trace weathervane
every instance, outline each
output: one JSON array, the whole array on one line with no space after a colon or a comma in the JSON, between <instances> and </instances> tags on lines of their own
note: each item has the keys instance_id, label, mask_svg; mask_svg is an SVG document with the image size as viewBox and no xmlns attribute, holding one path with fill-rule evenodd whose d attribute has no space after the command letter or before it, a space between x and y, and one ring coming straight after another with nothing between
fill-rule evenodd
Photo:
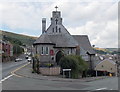
<instances>
[{"instance_id":1,"label":"weathervane","mask_svg":"<svg viewBox=\"0 0 120 92\"><path fill-rule=\"evenodd\" d=\"M57 6L55 7L56 9L57 12L57 8L58 8Z\"/></svg>"}]
</instances>

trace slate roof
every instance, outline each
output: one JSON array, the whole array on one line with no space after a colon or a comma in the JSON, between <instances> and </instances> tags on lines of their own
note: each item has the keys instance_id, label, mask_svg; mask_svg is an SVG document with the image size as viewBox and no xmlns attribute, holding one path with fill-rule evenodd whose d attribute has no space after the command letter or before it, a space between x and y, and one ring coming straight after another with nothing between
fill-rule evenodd
<instances>
[{"instance_id":1,"label":"slate roof","mask_svg":"<svg viewBox=\"0 0 120 92\"><path fill-rule=\"evenodd\" d=\"M108 59L104 59L104 60L97 64L101 64L103 62L107 61L115 65L116 63L112 60Z\"/></svg>"},{"instance_id":2,"label":"slate roof","mask_svg":"<svg viewBox=\"0 0 120 92\"><path fill-rule=\"evenodd\" d=\"M43 34L34 42L34 45L39 44L54 44L56 48L57 47L74 47L78 46L78 43L77 42L71 35L67 34L61 34L55 35L57 34L53 35Z\"/></svg>"},{"instance_id":3,"label":"slate roof","mask_svg":"<svg viewBox=\"0 0 120 92\"><path fill-rule=\"evenodd\" d=\"M67 34L59 34L57 35L48 35L51 41L56 44L55 47L74 47L78 46L78 43L77 42L71 35Z\"/></svg>"},{"instance_id":4,"label":"slate roof","mask_svg":"<svg viewBox=\"0 0 120 92\"><path fill-rule=\"evenodd\" d=\"M44 34L41 35L34 43L34 45L39 44L53 44L53 41L52 43L48 35L44 33Z\"/></svg>"},{"instance_id":5,"label":"slate roof","mask_svg":"<svg viewBox=\"0 0 120 92\"><path fill-rule=\"evenodd\" d=\"M95 54L95 52L91 46L90 42L87 35L72 35L74 39L78 42L79 46L83 48L81 49L83 49L90 54Z\"/></svg>"},{"instance_id":6,"label":"slate roof","mask_svg":"<svg viewBox=\"0 0 120 92\"><path fill-rule=\"evenodd\" d=\"M91 54L95 54L95 52L91 46L90 42L87 35L74 35L66 34L50 35L43 33L45 34L43 34L34 42L34 46L36 44L54 44L56 48L57 47L75 47L79 45L79 46L87 52Z\"/></svg>"}]
</instances>

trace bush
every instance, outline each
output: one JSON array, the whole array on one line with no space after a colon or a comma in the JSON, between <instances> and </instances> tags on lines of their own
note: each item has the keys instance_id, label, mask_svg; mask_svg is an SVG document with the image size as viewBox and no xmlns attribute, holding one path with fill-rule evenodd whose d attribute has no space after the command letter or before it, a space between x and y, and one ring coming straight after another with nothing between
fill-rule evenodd
<instances>
[{"instance_id":1,"label":"bush","mask_svg":"<svg viewBox=\"0 0 120 92\"><path fill-rule=\"evenodd\" d=\"M87 63L79 56L75 55L67 55L69 56L65 56L61 58L59 65L60 65L62 69L71 69L71 77L74 78L78 78L80 74L82 74L84 70L85 72L88 68L88 67Z\"/></svg>"},{"instance_id":2,"label":"bush","mask_svg":"<svg viewBox=\"0 0 120 92\"><path fill-rule=\"evenodd\" d=\"M84 71L87 71L88 69L88 64L83 60L81 56L75 55L69 55L72 57L76 58L78 61L80 74L81 73Z\"/></svg>"},{"instance_id":3,"label":"bush","mask_svg":"<svg viewBox=\"0 0 120 92\"><path fill-rule=\"evenodd\" d=\"M69 56L65 56L61 58L60 63L59 63L62 69L71 69L71 77L74 78L78 78L79 74L78 76L79 72L79 65L77 59L73 57Z\"/></svg>"}]
</instances>

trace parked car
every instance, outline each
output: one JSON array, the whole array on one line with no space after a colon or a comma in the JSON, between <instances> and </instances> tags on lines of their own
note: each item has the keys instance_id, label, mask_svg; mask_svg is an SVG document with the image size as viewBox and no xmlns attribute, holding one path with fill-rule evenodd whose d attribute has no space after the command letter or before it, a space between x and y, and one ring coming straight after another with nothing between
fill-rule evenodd
<instances>
[{"instance_id":1,"label":"parked car","mask_svg":"<svg viewBox=\"0 0 120 92\"><path fill-rule=\"evenodd\" d=\"M31 56L30 58L29 56L27 60L29 61L27 62L29 62L33 61L32 60Z\"/></svg>"},{"instance_id":2,"label":"parked car","mask_svg":"<svg viewBox=\"0 0 120 92\"><path fill-rule=\"evenodd\" d=\"M22 59L21 58L17 58L16 57L15 62L22 61Z\"/></svg>"}]
</instances>

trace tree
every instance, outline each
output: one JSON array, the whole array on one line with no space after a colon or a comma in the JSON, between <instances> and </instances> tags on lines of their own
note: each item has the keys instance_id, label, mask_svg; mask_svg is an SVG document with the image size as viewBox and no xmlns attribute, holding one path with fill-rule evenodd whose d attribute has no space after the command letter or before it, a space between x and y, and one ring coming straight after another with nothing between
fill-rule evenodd
<instances>
[{"instance_id":1,"label":"tree","mask_svg":"<svg viewBox=\"0 0 120 92\"><path fill-rule=\"evenodd\" d=\"M22 54L24 50L24 49L19 46L20 45L14 44L13 47L13 54L17 54L15 55Z\"/></svg>"},{"instance_id":2,"label":"tree","mask_svg":"<svg viewBox=\"0 0 120 92\"><path fill-rule=\"evenodd\" d=\"M74 55L67 55L69 56L65 56L61 58L59 65L60 65L62 69L71 69L71 77L74 78L78 78L80 74L84 73L82 72L88 69L88 65L87 64L80 56Z\"/></svg>"}]
</instances>

